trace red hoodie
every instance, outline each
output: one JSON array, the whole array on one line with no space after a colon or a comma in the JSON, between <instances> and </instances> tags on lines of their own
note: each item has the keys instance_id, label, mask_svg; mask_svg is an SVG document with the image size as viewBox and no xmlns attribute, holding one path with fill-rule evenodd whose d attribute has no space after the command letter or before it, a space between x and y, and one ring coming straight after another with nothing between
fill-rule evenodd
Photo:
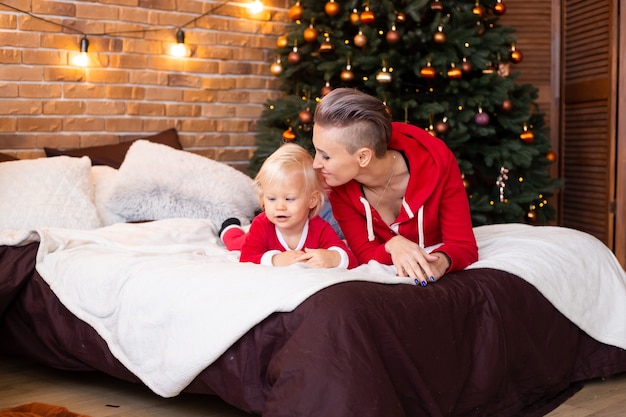
<instances>
[{"instance_id":1,"label":"red hoodie","mask_svg":"<svg viewBox=\"0 0 626 417\"><path fill-rule=\"evenodd\" d=\"M410 178L399 215L391 226L387 225L365 197L361 184L354 180L332 189L329 197L333 212L351 249L361 264L374 259L383 264L392 265L391 256L385 250L384 244L395 235L399 234L417 243L429 252L437 251L446 253L452 261L449 271L463 269L478 259L478 251L472 227L468 199L456 158L444 142L419 128L405 123L393 122L389 148L401 152L409 168Z\"/></svg>"}]
</instances>

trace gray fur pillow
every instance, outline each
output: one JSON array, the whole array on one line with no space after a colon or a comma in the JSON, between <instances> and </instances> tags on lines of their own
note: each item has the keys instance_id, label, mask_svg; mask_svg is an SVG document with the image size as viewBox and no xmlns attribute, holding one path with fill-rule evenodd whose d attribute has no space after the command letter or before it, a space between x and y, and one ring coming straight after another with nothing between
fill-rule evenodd
<instances>
[{"instance_id":1,"label":"gray fur pillow","mask_svg":"<svg viewBox=\"0 0 626 417\"><path fill-rule=\"evenodd\" d=\"M205 218L213 220L218 226L228 217L238 217L244 225L251 219L258 208L258 201L251 178L230 166L199 155L143 140L137 140L129 149L109 189L105 204L110 211L123 217L128 221L157 220L167 218Z\"/></svg>"}]
</instances>

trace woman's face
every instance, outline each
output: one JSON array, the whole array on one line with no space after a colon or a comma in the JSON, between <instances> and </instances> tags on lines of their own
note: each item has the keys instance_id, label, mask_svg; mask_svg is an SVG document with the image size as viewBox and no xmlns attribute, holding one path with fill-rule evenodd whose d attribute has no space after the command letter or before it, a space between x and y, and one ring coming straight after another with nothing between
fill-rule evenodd
<instances>
[{"instance_id":1,"label":"woman's face","mask_svg":"<svg viewBox=\"0 0 626 417\"><path fill-rule=\"evenodd\" d=\"M333 187L343 185L356 177L360 171L360 167L357 154L349 154L343 145L343 141L339 139L351 134L352 129L348 128L322 127L314 124L313 133L313 144L315 149L314 168L319 170L324 178L328 186Z\"/></svg>"}]
</instances>

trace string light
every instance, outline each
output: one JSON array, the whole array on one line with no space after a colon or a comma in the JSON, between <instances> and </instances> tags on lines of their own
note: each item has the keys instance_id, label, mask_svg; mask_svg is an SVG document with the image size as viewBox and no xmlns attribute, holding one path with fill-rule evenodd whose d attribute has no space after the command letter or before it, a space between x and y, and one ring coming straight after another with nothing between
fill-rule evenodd
<instances>
[{"instance_id":1,"label":"string light","mask_svg":"<svg viewBox=\"0 0 626 417\"><path fill-rule=\"evenodd\" d=\"M170 55L177 57L185 57L190 55L190 50L185 43L185 35L183 29L178 29L176 35L176 39L177 43L173 45L170 49Z\"/></svg>"},{"instance_id":2,"label":"string light","mask_svg":"<svg viewBox=\"0 0 626 417\"><path fill-rule=\"evenodd\" d=\"M89 63L88 51L89 43L87 36L113 36L131 33L144 33L166 30L171 30L171 28L166 29L162 28L156 29L142 29L112 32L92 33L86 33L74 27L43 18L32 13L0 1L0 5L21 13L28 15L34 18L62 28L63 29L81 34L83 37L80 42L80 53L75 55L71 61L73 65L82 66L87 66ZM169 49L169 53L174 56L180 57L189 56L191 51L189 47L185 44L185 35L183 28L187 27L206 16L229 4L233 4L239 6L248 8L250 13L258 14L266 8L260 0L253 0L249 3L243 5L231 2L231 0L226 0L216 4L206 12L192 19L186 23L178 27L176 34L176 43Z\"/></svg>"},{"instance_id":3,"label":"string light","mask_svg":"<svg viewBox=\"0 0 626 417\"><path fill-rule=\"evenodd\" d=\"M80 53L73 57L72 63L77 66L86 67L89 62L88 54L87 56L89 46L89 42L86 36L83 36L80 42Z\"/></svg>"}]
</instances>

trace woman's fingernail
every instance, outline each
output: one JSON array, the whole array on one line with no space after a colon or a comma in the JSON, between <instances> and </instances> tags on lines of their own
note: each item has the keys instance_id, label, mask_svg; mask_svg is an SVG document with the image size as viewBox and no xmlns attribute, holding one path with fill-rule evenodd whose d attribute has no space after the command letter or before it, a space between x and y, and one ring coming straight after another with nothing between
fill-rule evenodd
<instances>
[{"instance_id":1,"label":"woman's fingernail","mask_svg":"<svg viewBox=\"0 0 626 417\"><path fill-rule=\"evenodd\" d=\"M414 281L416 285L420 285L420 281L416 278L415 280L414 278Z\"/></svg>"},{"instance_id":2,"label":"woman's fingernail","mask_svg":"<svg viewBox=\"0 0 626 417\"><path fill-rule=\"evenodd\" d=\"M430 276L429 279L431 282L435 282L435 280L434 276Z\"/></svg>"},{"instance_id":3,"label":"woman's fingernail","mask_svg":"<svg viewBox=\"0 0 626 417\"><path fill-rule=\"evenodd\" d=\"M424 287L428 285L429 284L425 281L422 281L421 284L422 287Z\"/></svg>"}]
</instances>

